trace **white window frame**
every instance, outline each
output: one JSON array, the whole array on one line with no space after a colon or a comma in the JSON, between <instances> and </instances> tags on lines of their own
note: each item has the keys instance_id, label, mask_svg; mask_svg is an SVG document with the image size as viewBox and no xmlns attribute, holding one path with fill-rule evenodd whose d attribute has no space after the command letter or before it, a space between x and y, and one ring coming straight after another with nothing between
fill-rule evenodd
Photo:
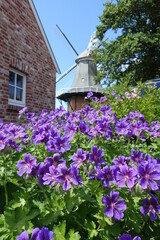
<instances>
[{"instance_id":1,"label":"white window frame","mask_svg":"<svg viewBox=\"0 0 160 240\"><path fill-rule=\"evenodd\" d=\"M17 75L19 75L23 77L22 86L22 101L21 101L14 99L10 99L9 96L9 88L8 91L8 104L11 105L23 107L27 104L25 104L26 102L26 75L25 75L22 73L12 68L10 68L9 72L13 72L15 75L15 81L14 88L15 86L14 94L14 98L16 98L16 89L17 89L16 85L17 79Z\"/></svg>"}]
</instances>

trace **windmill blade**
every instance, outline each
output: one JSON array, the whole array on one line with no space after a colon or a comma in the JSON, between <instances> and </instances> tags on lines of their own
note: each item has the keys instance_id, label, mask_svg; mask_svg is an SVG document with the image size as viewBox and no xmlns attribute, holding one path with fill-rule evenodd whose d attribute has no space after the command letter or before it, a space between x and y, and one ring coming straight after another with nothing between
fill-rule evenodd
<instances>
[{"instance_id":1,"label":"windmill blade","mask_svg":"<svg viewBox=\"0 0 160 240\"><path fill-rule=\"evenodd\" d=\"M73 46L69 40L60 28L56 23L56 25L57 27L62 34L65 38L69 44L76 54L78 57L79 54L78 53Z\"/></svg>"},{"instance_id":2,"label":"windmill blade","mask_svg":"<svg viewBox=\"0 0 160 240\"><path fill-rule=\"evenodd\" d=\"M59 77L56 81L56 83L57 83L71 71L78 65L76 63L71 67Z\"/></svg>"}]
</instances>

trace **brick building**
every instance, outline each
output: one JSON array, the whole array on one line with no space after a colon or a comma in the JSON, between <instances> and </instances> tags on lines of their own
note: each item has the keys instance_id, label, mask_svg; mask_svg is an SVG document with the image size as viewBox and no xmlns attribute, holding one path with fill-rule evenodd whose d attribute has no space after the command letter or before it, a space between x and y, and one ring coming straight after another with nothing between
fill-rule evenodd
<instances>
[{"instance_id":1,"label":"brick building","mask_svg":"<svg viewBox=\"0 0 160 240\"><path fill-rule=\"evenodd\" d=\"M17 122L17 113L22 107L27 106L29 110L38 114L40 113L42 109L53 110L55 106L55 94L56 72L60 74L60 71L57 63L46 36L32 0L0 0L0 118L5 122Z\"/></svg>"}]
</instances>

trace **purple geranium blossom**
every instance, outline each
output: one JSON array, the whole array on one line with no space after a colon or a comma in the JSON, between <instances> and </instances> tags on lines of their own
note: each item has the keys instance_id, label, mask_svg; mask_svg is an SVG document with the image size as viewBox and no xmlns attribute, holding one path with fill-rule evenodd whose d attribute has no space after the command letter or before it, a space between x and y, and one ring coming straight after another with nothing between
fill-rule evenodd
<instances>
[{"instance_id":1,"label":"purple geranium blossom","mask_svg":"<svg viewBox=\"0 0 160 240\"><path fill-rule=\"evenodd\" d=\"M84 149L78 149L76 154L75 152L71 158L71 160L74 162L70 165L72 166L76 166L74 167L81 168L79 167L83 164L82 163L86 162L86 161L88 157L88 153L84 151L82 150Z\"/></svg>"},{"instance_id":2,"label":"purple geranium blossom","mask_svg":"<svg viewBox=\"0 0 160 240\"><path fill-rule=\"evenodd\" d=\"M50 185L52 187L55 185L56 181L56 177L58 173L58 171L54 166L50 166L49 169L49 173L44 174L43 179L42 177L43 182L44 180L43 185Z\"/></svg>"},{"instance_id":3,"label":"purple geranium blossom","mask_svg":"<svg viewBox=\"0 0 160 240\"><path fill-rule=\"evenodd\" d=\"M144 115L140 113L135 110L129 113L129 118L133 120L133 119L137 119L142 121L146 120L144 119Z\"/></svg>"},{"instance_id":4,"label":"purple geranium blossom","mask_svg":"<svg viewBox=\"0 0 160 240\"><path fill-rule=\"evenodd\" d=\"M38 180L39 184L42 186L44 181L43 181L42 177L43 179L44 174L48 172L49 170L50 165L48 164L44 164L44 162L40 162L39 164L38 162L37 168L36 166L35 170Z\"/></svg>"},{"instance_id":5,"label":"purple geranium blossom","mask_svg":"<svg viewBox=\"0 0 160 240\"><path fill-rule=\"evenodd\" d=\"M23 231L18 237L17 235L17 240L29 240L29 236L27 231Z\"/></svg>"},{"instance_id":6,"label":"purple geranium blossom","mask_svg":"<svg viewBox=\"0 0 160 240\"><path fill-rule=\"evenodd\" d=\"M102 181L103 181L103 186L109 188L111 184L111 181L113 181L114 177L113 178L112 166L110 167L106 166L101 170L99 170L99 172L97 176L97 180L98 179Z\"/></svg>"},{"instance_id":7,"label":"purple geranium blossom","mask_svg":"<svg viewBox=\"0 0 160 240\"><path fill-rule=\"evenodd\" d=\"M3 123L1 119L0 120L0 129L3 125Z\"/></svg>"},{"instance_id":8,"label":"purple geranium blossom","mask_svg":"<svg viewBox=\"0 0 160 240\"><path fill-rule=\"evenodd\" d=\"M58 107L60 108L56 108L55 113L57 117L61 117L66 114L66 111L64 107L62 106Z\"/></svg>"},{"instance_id":9,"label":"purple geranium blossom","mask_svg":"<svg viewBox=\"0 0 160 240\"><path fill-rule=\"evenodd\" d=\"M103 115L103 116L107 115L105 116L113 114L113 112L110 106L102 106L100 110L100 111Z\"/></svg>"},{"instance_id":10,"label":"purple geranium blossom","mask_svg":"<svg viewBox=\"0 0 160 240\"><path fill-rule=\"evenodd\" d=\"M148 184L152 190L157 190L158 188L159 190L158 185L155 180L160 180L160 164L157 164L157 163L156 159L154 162L153 160L149 162L145 162L140 165L139 165L138 169L138 173L140 177L140 185L141 185L143 189L147 189Z\"/></svg>"},{"instance_id":11,"label":"purple geranium blossom","mask_svg":"<svg viewBox=\"0 0 160 240\"><path fill-rule=\"evenodd\" d=\"M89 154L89 159L90 161L95 163L96 168L99 167L99 164L105 164L105 162L104 158L101 157L104 156L104 152L99 148L98 150L97 146L92 146L92 152L93 153Z\"/></svg>"},{"instance_id":12,"label":"purple geranium blossom","mask_svg":"<svg viewBox=\"0 0 160 240\"><path fill-rule=\"evenodd\" d=\"M109 125L110 118L101 118L103 119L98 122L99 127L99 131L100 133L105 135L107 140L111 139L113 135L113 130L112 129Z\"/></svg>"},{"instance_id":13,"label":"purple geranium blossom","mask_svg":"<svg viewBox=\"0 0 160 240\"><path fill-rule=\"evenodd\" d=\"M97 181L97 179L101 180L98 178L98 174L102 171L101 170L100 168L95 168L97 169L92 169L88 172L89 176L89 179L92 180L96 179Z\"/></svg>"},{"instance_id":14,"label":"purple geranium blossom","mask_svg":"<svg viewBox=\"0 0 160 240\"><path fill-rule=\"evenodd\" d=\"M133 155L131 155L131 157L132 161L138 164L142 162L143 161L144 161L143 157L143 153L141 151L137 151L134 149L132 149L131 152Z\"/></svg>"},{"instance_id":15,"label":"purple geranium blossom","mask_svg":"<svg viewBox=\"0 0 160 240\"><path fill-rule=\"evenodd\" d=\"M22 150L22 147L20 146L19 145L17 142L11 139L8 139L8 141L6 143L10 145L10 147L14 149L19 152Z\"/></svg>"},{"instance_id":16,"label":"purple geranium blossom","mask_svg":"<svg viewBox=\"0 0 160 240\"><path fill-rule=\"evenodd\" d=\"M59 169L60 174L56 177L57 184L58 183L64 183L63 186L63 190L66 191L71 188L71 184L77 185L81 184L82 181L80 176L78 175L79 173L78 169L73 166L70 168L68 170L66 166L63 166L63 167Z\"/></svg>"},{"instance_id":17,"label":"purple geranium blossom","mask_svg":"<svg viewBox=\"0 0 160 240\"><path fill-rule=\"evenodd\" d=\"M31 238L31 240L53 240L54 234L54 232L48 230L48 228L44 227L40 230L39 228L35 228L32 233Z\"/></svg>"},{"instance_id":18,"label":"purple geranium blossom","mask_svg":"<svg viewBox=\"0 0 160 240\"><path fill-rule=\"evenodd\" d=\"M84 134L88 134L89 130L89 128L85 121L84 121L79 124L79 128L80 132Z\"/></svg>"},{"instance_id":19,"label":"purple geranium blossom","mask_svg":"<svg viewBox=\"0 0 160 240\"><path fill-rule=\"evenodd\" d=\"M70 150L71 146L70 147L68 138L59 136L57 137L55 137L55 141L54 144L56 151L60 153L64 153L66 151Z\"/></svg>"},{"instance_id":20,"label":"purple geranium blossom","mask_svg":"<svg viewBox=\"0 0 160 240\"><path fill-rule=\"evenodd\" d=\"M24 154L23 156L25 161L21 160L19 160L16 166L17 168L21 168L20 169L18 173L19 176L21 176L25 173L27 174L31 174L31 173L34 168L35 166L36 168L36 161L37 161L36 157L33 157L31 160L31 155L29 152L28 154Z\"/></svg>"},{"instance_id":21,"label":"purple geranium blossom","mask_svg":"<svg viewBox=\"0 0 160 240\"><path fill-rule=\"evenodd\" d=\"M124 120L122 118L120 121L116 123L115 129L117 134L120 135L127 135L129 131L130 127L130 124Z\"/></svg>"},{"instance_id":22,"label":"purple geranium blossom","mask_svg":"<svg viewBox=\"0 0 160 240\"><path fill-rule=\"evenodd\" d=\"M125 201L124 199L118 200L119 196L119 192L117 192L111 191L110 196L110 197L107 195L104 196L102 202L106 207L104 211L104 214L111 218L115 217L115 220L121 220L119 219L123 218L124 214L121 212L124 210L126 210L126 206Z\"/></svg>"},{"instance_id":23,"label":"purple geranium blossom","mask_svg":"<svg viewBox=\"0 0 160 240\"><path fill-rule=\"evenodd\" d=\"M144 206L141 206L140 210L142 214L142 215L146 215L149 211L150 216L150 220L153 221L157 219L157 215L156 213L160 214L160 206L158 202L158 198L156 198L156 197L152 195L151 199L150 200L147 198L145 198L142 202Z\"/></svg>"},{"instance_id":24,"label":"purple geranium blossom","mask_svg":"<svg viewBox=\"0 0 160 240\"><path fill-rule=\"evenodd\" d=\"M72 140L74 136L77 131L77 127L76 124L72 123L71 124L67 124L64 128L65 132L64 136L68 138L70 139L68 140Z\"/></svg>"},{"instance_id":25,"label":"purple geranium blossom","mask_svg":"<svg viewBox=\"0 0 160 240\"><path fill-rule=\"evenodd\" d=\"M106 98L108 97L104 96L100 98L100 103L102 103L109 100Z\"/></svg>"},{"instance_id":26,"label":"purple geranium blossom","mask_svg":"<svg viewBox=\"0 0 160 240\"><path fill-rule=\"evenodd\" d=\"M130 127L132 135L139 136L141 132L144 128L143 127L143 123L139 121L135 122L135 123L130 125Z\"/></svg>"},{"instance_id":27,"label":"purple geranium blossom","mask_svg":"<svg viewBox=\"0 0 160 240\"><path fill-rule=\"evenodd\" d=\"M134 167L128 168L128 166L126 165L123 166L119 167L119 169L116 173L116 182L118 187L124 187L126 183L128 187L128 188L132 188L135 184L137 179L137 171Z\"/></svg>"},{"instance_id":28,"label":"purple geranium blossom","mask_svg":"<svg viewBox=\"0 0 160 240\"><path fill-rule=\"evenodd\" d=\"M61 155L58 153L56 153L52 156L54 157L48 157L43 161L47 164L49 164L49 166L54 165L55 167L59 166L59 167L63 165L65 165L66 162L64 158L61 158Z\"/></svg>"},{"instance_id":29,"label":"purple geranium blossom","mask_svg":"<svg viewBox=\"0 0 160 240\"><path fill-rule=\"evenodd\" d=\"M99 131L100 129L99 125L94 125L96 126L90 126L88 134L90 138L93 138L99 135Z\"/></svg>"},{"instance_id":30,"label":"purple geranium blossom","mask_svg":"<svg viewBox=\"0 0 160 240\"><path fill-rule=\"evenodd\" d=\"M7 145L7 141L5 140L7 140L3 132L0 132L0 150L3 150L6 146Z\"/></svg>"},{"instance_id":31,"label":"purple geranium blossom","mask_svg":"<svg viewBox=\"0 0 160 240\"><path fill-rule=\"evenodd\" d=\"M160 130L159 132L160 128L160 124L159 121L154 121L156 122L151 122L151 125L149 130L150 134L150 136L154 136L152 137L156 138L160 137Z\"/></svg>"},{"instance_id":32,"label":"purple geranium blossom","mask_svg":"<svg viewBox=\"0 0 160 240\"><path fill-rule=\"evenodd\" d=\"M93 92L88 92L87 94L87 98L91 98L93 96Z\"/></svg>"},{"instance_id":33,"label":"purple geranium blossom","mask_svg":"<svg viewBox=\"0 0 160 240\"><path fill-rule=\"evenodd\" d=\"M118 240L132 240L132 239L131 235L129 234L124 234L118 238L120 239ZM133 239L134 240L140 240L142 239L138 236L135 236Z\"/></svg>"},{"instance_id":34,"label":"purple geranium blossom","mask_svg":"<svg viewBox=\"0 0 160 240\"><path fill-rule=\"evenodd\" d=\"M20 115L21 115L27 111L28 109L26 105L25 107L21 109L18 113Z\"/></svg>"},{"instance_id":35,"label":"purple geranium blossom","mask_svg":"<svg viewBox=\"0 0 160 240\"><path fill-rule=\"evenodd\" d=\"M116 165L119 166L119 167L124 165L128 165L128 164L130 160L130 158L125 156L120 155L119 158L115 158L111 161Z\"/></svg>"}]
</instances>

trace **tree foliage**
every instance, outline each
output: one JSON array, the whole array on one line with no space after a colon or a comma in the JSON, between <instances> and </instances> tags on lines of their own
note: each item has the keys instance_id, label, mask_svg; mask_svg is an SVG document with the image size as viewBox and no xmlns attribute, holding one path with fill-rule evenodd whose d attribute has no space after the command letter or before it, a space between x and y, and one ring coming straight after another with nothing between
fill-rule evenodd
<instances>
[{"instance_id":1,"label":"tree foliage","mask_svg":"<svg viewBox=\"0 0 160 240\"><path fill-rule=\"evenodd\" d=\"M138 81L143 81L160 77L160 4L159 0L116 0L114 1L107 1L102 15L100 18L101 24L97 28L97 37L102 41L101 45L94 53L96 61L100 66L96 80L99 81L104 78L106 78L109 85L114 82L119 83L128 80L130 84L134 84ZM106 38L109 33L109 29L118 34L115 40L107 41Z\"/></svg>"}]
</instances>

